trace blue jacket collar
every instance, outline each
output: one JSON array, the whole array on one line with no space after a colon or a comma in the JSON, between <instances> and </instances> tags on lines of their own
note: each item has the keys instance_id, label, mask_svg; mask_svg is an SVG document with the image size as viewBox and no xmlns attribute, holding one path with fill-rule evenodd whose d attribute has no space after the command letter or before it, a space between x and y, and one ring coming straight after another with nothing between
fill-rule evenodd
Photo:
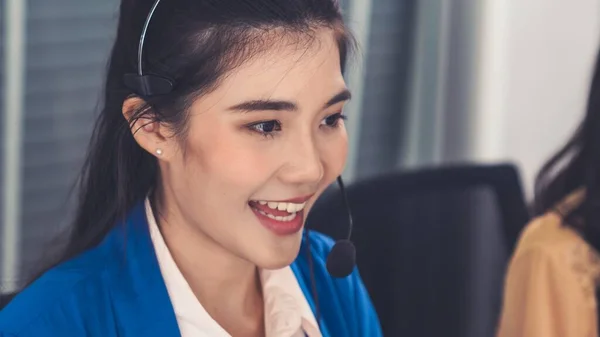
<instances>
[{"instance_id":1,"label":"blue jacket collar","mask_svg":"<svg viewBox=\"0 0 600 337\"><path fill-rule=\"evenodd\" d=\"M179 335L178 323L163 279L150 235L144 203L140 201L130 212L125 222L114 228L103 243L104 247L115 254L112 258L122 261L124 263L111 263L110 280L112 284L115 316L129 321L119 324L121 332L126 335L143 336L147 335L168 336ZM306 238L305 236L301 249L299 258L291 266L293 271L311 308L315 313L315 303L312 297L310 285L305 281L309 279L307 262L302 256L307 253ZM323 330L324 325L322 320L320 324ZM324 336L328 335L325 331L321 331ZM132 313L136 316L131 317Z\"/></svg>"},{"instance_id":2,"label":"blue jacket collar","mask_svg":"<svg viewBox=\"0 0 600 337\"><path fill-rule=\"evenodd\" d=\"M117 249L110 249L119 255L112 258L121 259L124 263L113 263L114 269L110 274L114 285L113 290L115 316L130 321L119 324L124 335L143 336L168 336L179 335L179 329L175 315L158 263L149 233L149 229L143 204L141 201L132 209L125 222L113 229L104 244L117 245Z\"/></svg>"}]
</instances>

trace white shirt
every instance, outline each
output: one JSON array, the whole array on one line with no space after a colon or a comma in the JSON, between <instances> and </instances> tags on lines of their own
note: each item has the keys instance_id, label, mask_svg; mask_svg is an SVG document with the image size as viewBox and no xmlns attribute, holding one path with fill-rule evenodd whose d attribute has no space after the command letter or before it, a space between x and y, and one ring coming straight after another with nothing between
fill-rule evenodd
<instances>
[{"instance_id":1,"label":"white shirt","mask_svg":"<svg viewBox=\"0 0 600 337\"><path fill-rule=\"evenodd\" d=\"M263 289L265 324L266 337L322 337L319 328L313 313L290 266L276 270L260 270L260 278ZM147 218L150 229L150 233L162 275L175 313L180 332L182 337L231 337L206 311L193 293L189 285L175 263L165 243L153 214L150 202L147 198L145 204Z\"/></svg>"}]
</instances>

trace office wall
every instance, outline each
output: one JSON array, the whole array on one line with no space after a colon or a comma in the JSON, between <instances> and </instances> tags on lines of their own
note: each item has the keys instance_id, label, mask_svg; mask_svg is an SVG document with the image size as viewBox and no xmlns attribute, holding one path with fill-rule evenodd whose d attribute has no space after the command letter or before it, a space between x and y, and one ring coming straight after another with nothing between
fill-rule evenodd
<instances>
[{"instance_id":1,"label":"office wall","mask_svg":"<svg viewBox=\"0 0 600 337\"><path fill-rule=\"evenodd\" d=\"M547 158L563 144L576 127L583 115L589 80L600 36L600 0L571 0L567 1L551 0L509 0L503 1L487 0L479 20L481 28L478 63L474 65L477 70L477 84L476 101L472 112L475 122L471 126L471 142L470 157L485 161L511 160L519 164L527 191L531 196L535 173Z\"/></svg>"},{"instance_id":2,"label":"office wall","mask_svg":"<svg viewBox=\"0 0 600 337\"><path fill-rule=\"evenodd\" d=\"M84 156L101 93L102 78L114 32L118 5L116 0L89 1L73 0L29 0L24 4L25 14L24 28L26 32L24 44L25 59L22 122L21 168L20 194L21 204L18 229L20 240L14 244L18 251L14 253L19 270L6 275L0 275L0 289L5 282L7 290L21 283L42 265L48 249L54 246L54 241L69 220L72 209L70 202L71 192ZM7 248L9 244L0 236L0 247ZM0 53L6 51L6 46L0 38ZM11 84L4 83L1 68L0 79L4 88ZM0 120L4 119L5 113L0 110ZM0 181L0 190L6 185ZM0 28L0 35L4 36L4 31ZM17 274L17 280L9 276ZM0 17L4 15L0 6Z\"/></svg>"}]
</instances>

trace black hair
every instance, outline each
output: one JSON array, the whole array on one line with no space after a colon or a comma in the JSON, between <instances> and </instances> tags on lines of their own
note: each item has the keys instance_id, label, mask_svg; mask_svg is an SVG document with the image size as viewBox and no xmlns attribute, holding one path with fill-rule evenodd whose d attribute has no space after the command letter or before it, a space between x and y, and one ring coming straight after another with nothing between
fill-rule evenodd
<instances>
[{"instance_id":1,"label":"black hair","mask_svg":"<svg viewBox=\"0 0 600 337\"><path fill-rule=\"evenodd\" d=\"M600 54L598 54L592 76L585 117L575 133L562 149L549 160L541 169L536 180L534 208L535 215L540 215L549 211L555 211L564 218L563 224L577 230L589 245L600 252ZM584 197L567 207L557 206L576 192L580 193Z\"/></svg>"},{"instance_id":2,"label":"black hair","mask_svg":"<svg viewBox=\"0 0 600 337\"><path fill-rule=\"evenodd\" d=\"M144 23L155 0L122 0L116 37L110 56L105 82L102 108L96 123L78 183L78 203L68 239L55 264L65 261L99 244L109 231L121 221L135 204L143 200L149 192L157 186L159 171L156 158L145 151L134 141L131 128L140 118L170 126L177 137L185 137L187 121L187 109L196 98L211 91L228 72L271 47L275 39L304 48L314 39L313 33L319 28L331 28L339 49L342 71L348 55L354 46L354 40L344 25L337 0L178 0L162 1L156 10L148 27L143 53L144 73L165 77L173 80L173 90L167 94L142 98L145 103L126 121L121 110L125 99L137 95L124 84L124 75L137 72L138 46Z\"/></svg>"}]
</instances>

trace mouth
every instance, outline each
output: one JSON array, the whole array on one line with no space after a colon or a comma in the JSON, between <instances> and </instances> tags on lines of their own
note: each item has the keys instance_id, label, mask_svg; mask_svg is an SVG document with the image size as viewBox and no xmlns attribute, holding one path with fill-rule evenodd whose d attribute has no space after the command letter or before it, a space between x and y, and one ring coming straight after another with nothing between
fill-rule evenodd
<instances>
[{"instance_id":1,"label":"mouth","mask_svg":"<svg viewBox=\"0 0 600 337\"><path fill-rule=\"evenodd\" d=\"M302 229L304 222L304 210L306 206L306 201L310 198L303 198L293 199L293 201L277 201L253 200L248 203L260 223L268 229L276 234L281 236L290 235L298 232Z\"/></svg>"}]
</instances>

